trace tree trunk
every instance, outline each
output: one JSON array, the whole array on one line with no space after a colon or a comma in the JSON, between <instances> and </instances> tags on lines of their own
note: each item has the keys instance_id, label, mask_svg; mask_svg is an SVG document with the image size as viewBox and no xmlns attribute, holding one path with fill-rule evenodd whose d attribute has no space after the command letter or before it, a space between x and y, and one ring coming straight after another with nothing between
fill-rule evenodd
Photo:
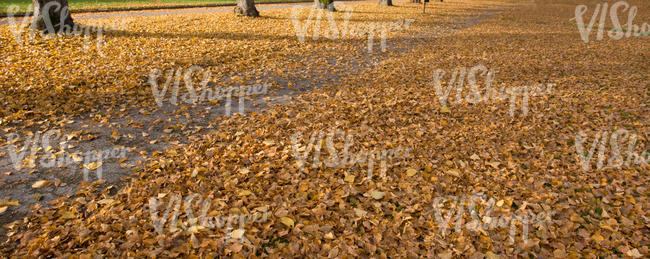
<instances>
[{"instance_id":1,"label":"tree trunk","mask_svg":"<svg viewBox=\"0 0 650 259\"><path fill-rule=\"evenodd\" d=\"M333 12L337 10L334 7L334 0L314 0L315 6L315 8L322 9L326 9Z\"/></svg>"},{"instance_id":2,"label":"tree trunk","mask_svg":"<svg viewBox=\"0 0 650 259\"><path fill-rule=\"evenodd\" d=\"M42 31L46 33L55 33L63 31L63 27L66 26L73 27L74 23L70 13L67 0L32 0L34 8L32 27L32 29Z\"/></svg>"},{"instance_id":3,"label":"tree trunk","mask_svg":"<svg viewBox=\"0 0 650 259\"><path fill-rule=\"evenodd\" d=\"M421 3L421 0L411 0L412 3Z\"/></svg>"},{"instance_id":4,"label":"tree trunk","mask_svg":"<svg viewBox=\"0 0 650 259\"><path fill-rule=\"evenodd\" d=\"M235 7L235 11L234 9L235 14L240 15L251 17L259 17L259 13L255 7L254 2L254 0L237 0L237 7Z\"/></svg>"},{"instance_id":5,"label":"tree trunk","mask_svg":"<svg viewBox=\"0 0 650 259\"><path fill-rule=\"evenodd\" d=\"M393 0L380 0L380 5L383 6L393 6L392 1Z\"/></svg>"}]
</instances>

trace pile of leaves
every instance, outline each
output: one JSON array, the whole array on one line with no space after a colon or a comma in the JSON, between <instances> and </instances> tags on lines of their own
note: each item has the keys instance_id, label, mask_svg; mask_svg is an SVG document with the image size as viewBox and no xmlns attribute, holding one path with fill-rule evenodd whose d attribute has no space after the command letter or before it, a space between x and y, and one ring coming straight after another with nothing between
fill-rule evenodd
<instances>
[{"instance_id":1,"label":"pile of leaves","mask_svg":"<svg viewBox=\"0 0 650 259\"><path fill-rule=\"evenodd\" d=\"M96 190L96 183L81 188L75 196L54 201L49 208L36 207L32 215L9 226L9 239L2 251L9 256L87 256L99 254L113 257L152 256L160 257L229 255L234 256L259 256L400 257L423 256L492 258L518 256L569 258L607 256L641 257L650 254L650 224L648 186L650 169L647 164L630 167L583 171L573 142L577 133L624 128L637 133L642 151L648 137L648 97L649 43L644 37L582 42L574 23L570 23L577 1L557 0L507 9L453 35L419 40L413 49L391 55L376 65L295 97L294 102L274 106L263 112L224 119L217 129L188 144L171 147L147 162L122 190ZM273 44L249 47L243 43L278 28L264 26L274 20L231 20L257 26L158 28L162 30L184 31L189 39L145 39L125 37L124 41L152 41L161 46L140 51L178 56L169 59L195 64L213 44L198 31L228 31L232 42L222 60L243 60L220 65L227 71L240 71L243 64L272 64L292 61L289 52L302 50L287 32L263 39ZM529 99L529 113L509 115L509 103L497 101L441 105L431 82L435 69L451 70L480 64L498 71L494 87L557 83L552 93ZM369 181L364 166L330 168L324 165L299 167L291 137L300 132L305 146L311 133L341 130L355 137L349 153L411 146L412 157L391 164L384 179L377 174ZM210 216L252 212L262 207L271 212L269 220L246 225L244 235L249 242L232 242L226 229L212 228L156 232L149 205L150 198L160 197L164 205L174 193L187 197L194 192L211 198ZM551 217L543 224L531 224L527 238L523 238L520 225L512 243L508 227L483 231L453 230L454 221L445 227L436 219L436 197L469 196L480 193L497 201L496 215L548 213ZM426 17L444 17L446 12L465 12L469 1L458 1L432 8ZM137 95L141 81L129 86L97 80L103 91L126 90L132 101ZM98 77L136 77L134 71L117 72L127 54L115 53L113 65L105 67L113 72ZM401 4L397 7L409 17L420 11L420 4ZM492 9L498 1L471 1L472 8ZM374 20L391 8L366 6ZM218 15L181 18L201 25ZM6 119L13 118L19 100L12 100L6 110ZM424 19L414 30L429 30L436 19ZM306 41L319 49L346 43ZM13 78L9 83L11 91L26 91ZM448 203L437 210L445 216L452 212ZM173 46L185 44L182 52L166 52ZM155 23L157 18L147 18L134 26ZM321 142L323 161L328 155L325 142ZM638 12L637 20L648 20L648 13ZM469 212L461 215L465 223L473 220ZM349 55L348 51L339 48L336 54ZM38 91L51 91L50 86L43 85ZM138 61L150 64L157 61L149 59ZM190 220L184 213L178 221ZM192 210L201 211L199 201ZM643 8L640 1L629 1Z\"/></svg>"}]
</instances>

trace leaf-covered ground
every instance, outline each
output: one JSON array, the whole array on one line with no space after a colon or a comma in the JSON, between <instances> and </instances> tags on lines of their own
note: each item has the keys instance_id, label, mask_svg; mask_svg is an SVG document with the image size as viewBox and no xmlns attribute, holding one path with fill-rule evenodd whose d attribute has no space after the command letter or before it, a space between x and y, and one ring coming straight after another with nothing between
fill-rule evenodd
<instances>
[{"instance_id":1,"label":"leaf-covered ground","mask_svg":"<svg viewBox=\"0 0 650 259\"><path fill-rule=\"evenodd\" d=\"M51 95L39 96L27 78L13 78L5 87L13 96L6 96L5 103L16 101L14 113L34 114L7 120L7 126L2 128L5 133L18 135L14 150L20 151L29 137L35 133L53 130L61 131L68 143L57 146L52 142L53 153L57 153L57 159L77 154L83 156L94 150L104 150L116 147L128 147L127 160L107 161L102 164L104 185L118 187L124 183L119 179L129 174L133 165L139 160L158 155L166 146L190 142L216 126L224 115L224 101L201 102L193 106L175 106L169 104L170 94L164 96L163 107L156 106L148 80L151 69L161 69L165 75L172 69L186 69L192 65L198 65L212 72L210 88L265 82L271 84L273 89L269 95L246 97L246 112L257 112L268 103L284 102L289 95L339 80L343 76L357 73L361 68L370 66L387 55L378 51L378 43L373 53L366 53L364 37L346 37L345 42L325 41L349 47L348 55L338 54L336 48L326 48L319 52L310 50L315 42L308 41L302 46L295 36L290 18L291 12L285 9L278 17L262 17L274 27L290 30L282 38L295 48L285 53L285 47L275 46L276 52L264 54L277 62L253 69L247 66L260 66L244 55L233 55L227 47L242 43L244 49L251 49L255 43L276 44L270 34L258 40L246 39L234 40L215 34L214 39L225 45L205 45L214 48L212 52L232 55L226 63L209 54L201 55L205 62L182 63L174 56L166 58L163 52L153 60L150 52L140 53L141 49L157 48L150 43L160 44L177 37L180 42L188 36L181 34L137 34L128 26L141 16L160 15L157 11L130 12L126 14L107 14L107 18L97 20L95 15L75 18L84 24L101 26L106 29L101 47L97 48L98 40L94 39L85 44L83 37L60 38L69 48L77 47L72 53L92 56L99 62L94 65L104 68L100 63L123 52L135 57L152 59L151 66L140 68L127 59L110 64L111 70L83 71L63 70L69 75L55 79L63 81L53 82L46 74L40 79L50 86L42 88L43 93L64 89L70 83L70 90ZM22 170L15 170L8 147L9 138L3 139L0 164L0 172L6 172L1 182L8 187L0 190L0 197L18 201L19 206L13 206L0 216L0 223L4 224L23 217L36 202L43 206L60 196L73 194L82 181L81 164L43 168L38 161L46 159L44 147L33 155L27 155ZM64 66L70 61L44 59L25 63L28 75L38 74L41 67ZM476 22L472 17L458 16L457 21L428 32L436 36L452 32L452 27L468 26ZM418 44L410 37L393 37L389 41L391 51L402 51ZM119 39L124 39L125 35L131 38L150 37L155 39L142 43L135 48L119 45ZM31 42L15 44L19 50L29 52L30 47L45 43L52 44L56 40L37 38ZM138 68L137 81L111 79L117 71L132 71ZM193 17L210 10L218 13L218 18L231 19L229 15L220 13L231 9L212 8L198 10L186 9ZM366 23L371 20L357 19L366 7L361 6L353 10L350 26ZM114 85L106 89L105 94L98 95L101 83L88 84L90 79L113 81ZM35 189L31 187L35 181L47 181L54 184ZM118 86L122 84L132 85L126 96ZM168 52L177 52L187 48L183 44L172 47ZM7 41L15 41L9 29L5 33ZM305 23L309 9L300 9ZM403 19L396 8L394 21ZM79 104L91 98L96 104ZM236 97L232 106L235 111L239 105ZM184 15L174 22L181 22L190 15ZM26 39L30 36L25 32L20 38ZM7 69L8 75L13 75L14 69ZM31 55L20 51L12 54ZM82 46L90 46L90 50L84 51ZM338 14L339 26L343 14ZM20 58L8 56L9 61ZM198 87L200 77L193 84ZM159 80L160 89L165 80ZM214 37L205 33L204 38ZM49 55L45 49L41 54ZM278 56L291 58L282 60ZM259 10L268 9L263 5ZM339 58L330 59L334 54ZM20 87L10 87L14 83Z\"/></svg>"},{"instance_id":2,"label":"leaf-covered ground","mask_svg":"<svg viewBox=\"0 0 650 259\"><path fill-rule=\"evenodd\" d=\"M37 39L18 45L7 28L1 28L0 45L7 46L1 55L0 74L3 89L1 119L4 132L59 128L66 132L66 121L91 116L98 125L130 116L139 120L158 110L146 81L150 70L198 65L211 69L215 85L242 84L258 81L272 84L275 91L299 88L305 93L292 92L292 101L242 116L227 117L196 113L197 120L220 120L207 130L192 131L179 125L167 140L172 144L160 152L139 152L147 161L135 168L135 173L120 190L97 188L100 183L84 186L73 196L52 201L49 208L39 206L25 218L7 226L9 239L1 251L9 257L33 256L104 255L111 257L161 257L226 255L243 256L413 257L417 256L464 257L642 257L650 254L649 175L648 163L628 167L583 171L573 142L580 131L591 137L598 131L625 129L638 135L637 151L647 150L650 87L648 79L650 44L647 37L596 40L593 30L589 44L582 41L575 24L574 10L582 1L565 0L528 2L463 0L428 3L427 14L422 14L421 5L397 2L395 7L380 7L373 4L355 6L350 22L416 20L409 29L390 33L388 52L366 52L366 40L361 37L297 41L288 9L266 11L260 19L235 18L228 14L201 14L131 19L118 32L107 32L103 58L93 47L86 53L81 52L84 38ZM355 136L350 153L399 147L412 147L411 157L392 163L383 179L377 173L369 182L364 166L330 168L326 166L299 168L290 137L301 132L304 145L312 133L339 130ZM159 197L165 204L174 193L187 197L193 192L212 199L209 215L227 215L263 210L272 212L267 220L246 225L244 235L250 243L231 242L222 228L191 229L157 234L148 204L151 197ZM523 99L516 100L514 116L509 115L509 101L454 102L454 91L447 106L441 106L432 82L435 69L445 69L447 80L453 69L478 65L497 71L493 87L556 83L551 93L529 98L527 115L522 112ZM546 213L550 218L539 224L531 224L526 240L518 224L514 242L510 242L510 228L494 228L482 231L453 230L454 218L444 230L436 211L448 216L450 203L434 210L436 197L471 196L480 193L497 201L492 216ZM635 22L639 25L650 20L649 6L643 1L628 1L639 8ZM179 107L166 117L172 120L193 107ZM322 142L322 160L330 155ZM585 15L587 22L593 11L594 1ZM464 223L473 221L470 213L464 213ZM187 215L181 212L179 221L188 221ZM343 11L334 15L343 20Z\"/></svg>"}]
</instances>

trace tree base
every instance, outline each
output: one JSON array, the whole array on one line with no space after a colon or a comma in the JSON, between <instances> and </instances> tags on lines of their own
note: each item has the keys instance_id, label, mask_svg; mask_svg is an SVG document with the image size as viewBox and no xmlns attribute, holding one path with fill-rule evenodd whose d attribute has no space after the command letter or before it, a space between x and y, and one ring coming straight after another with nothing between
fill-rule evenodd
<instances>
[{"instance_id":1,"label":"tree base","mask_svg":"<svg viewBox=\"0 0 650 259\"><path fill-rule=\"evenodd\" d=\"M392 1L393 0L381 0L379 4L381 6L393 6Z\"/></svg>"},{"instance_id":2,"label":"tree base","mask_svg":"<svg viewBox=\"0 0 650 259\"><path fill-rule=\"evenodd\" d=\"M234 13L239 16L255 17L259 17L259 12L254 7L246 10L238 6L234 8Z\"/></svg>"},{"instance_id":3,"label":"tree base","mask_svg":"<svg viewBox=\"0 0 650 259\"><path fill-rule=\"evenodd\" d=\"M338 11L334 8L334 7L333 3L326 6L321 3L317 3L315 7L318 9L327 9L327 11L334 12Z\"/></svg>"},{"instance_id":4,"label":"tree base","mask_svg":"<svg viewBox=\"0 0 650 259\"><path fill-rule=\"evenodd\" d=\"M34 7L34 16L31 25L30 25L32 29L46 33L57 33L63 31L64 27L73 28L74 22L70 14L67 1L57 0L51 0L44 3L37 3Z\"/></svg>"},{"instance_id":5,"label":"tree base","mask_svg":"<svg viewBox=\"0 0 650 259\"><path fill-rule=\"evenodd\" d=\"M60 21L53 21L49 24L47 24L46 20L41 17L37 17L35 21L30 25L34 30L44 32L42 33L49 34L53 34L57 33L62 32L67 28L74 28L74 23L72 19L72 18L67 19L62 22Z\"/></svg>"}]
</instances>

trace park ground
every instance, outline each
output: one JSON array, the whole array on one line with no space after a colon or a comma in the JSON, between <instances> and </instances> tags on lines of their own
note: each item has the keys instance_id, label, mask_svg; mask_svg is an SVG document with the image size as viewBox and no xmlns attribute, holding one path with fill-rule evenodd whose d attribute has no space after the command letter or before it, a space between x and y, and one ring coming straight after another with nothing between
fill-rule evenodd
<instances>
[{"instance_id":1,"label":"park ground","mask_svg":"<svg viewBox=\"0 0 650 259\"><path fill-rule=\"evenodd\" d=\"M261 9L261 18L243 18L218 8L161 15L143 11L117 17L110 14L87 15L77 22L105 29L102 38L73 36L30 38L27 32L13 34L9 24L0 26L0 83L0 125L5 136L14 133L22 138L1 140L0 219L5 237L1 252L5 257L44 256L169 257L222 255L236 257L414 257L419 256L491 258L528 257L550 258L647 257L650 253L650 221L648 187L650 172L647 161L619 166L597 166L597 156L614 157L616 152L595 153L589 170L580 163L586 160L576 150L577 136L584 133L586 154L599 134L624 130L636 138L635 152L647 155L650 90L650 43L646 35L597 39L597 21L586 43L576 25L575 10L581 3L589 6L584 18L588 24L597 1L561 0L532 1L478 0L430 1L424 14L421 4L395 1L393 7L379 6L374 2L337 5L338 12L321 15L320 33L308 26L306 37L300 41L293 23L307 23L310 7L292 10L289 6ZM208 85L216 89L239 85L270 84L268 94L245 96L246 113L225 116L224 100L173 104L166 98L159 107L149 81L153 68L162 71L159 86L173 69L183 70L196 65L212 73ZM81 164L47 168L38 162L45 150L26 155L22 169L14 170L9 147L21 146L28 137L51 130L60 130L66 143L52 147L60 156L119 147L129 150L124 158L104 161L102 179L81 177ZM469 89L451 91L445 101L433 80L437 69L444 70L442 90L446 90L455 69L481 66L495 73L492 89L554 85L532 96L501 100L486 94L484 75L476 77L482 95L490 97L472 103ZM343 134L328 140L329 132L341 132L354 137L348 153L359 154L402 147L411 149L408 157L390 160L384 176L377 165L372 178L367 178L367 164L327 166L344 145ZM269 216L263 220L245 222L237 229L199 224L187 212L190 207L198 217L205 201L209 201L208 217L261 213ZM387 34L385 51L380 50L381 37L376 35L370 50L367 35L321 36L332 25L342 32L346 19L348 28L395 25ZM639 25L650 21L650 7L646 1L626 1L639 9L634 22ZM527 224L513 220L477 230L476 214L482 223L525 215L538 215ZM157 225L161 217L169 216L173 204L182 205L176 230L169 224ZM302 165L299 157L320 145L320 162L311 154ZM198 193L204 200L176 203L172 197L190 197ZM202 77L197 73L188 79L198 86ZM233 100L233 112L241 101Z\"/></svg>"}]
</instances>

